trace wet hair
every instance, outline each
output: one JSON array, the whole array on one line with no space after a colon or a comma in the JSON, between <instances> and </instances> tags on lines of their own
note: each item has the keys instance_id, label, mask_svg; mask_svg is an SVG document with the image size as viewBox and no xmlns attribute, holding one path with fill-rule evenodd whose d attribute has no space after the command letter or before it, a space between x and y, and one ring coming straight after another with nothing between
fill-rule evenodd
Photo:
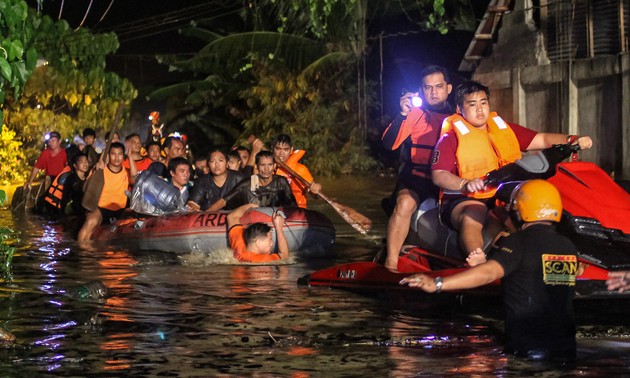
<instances>
[{"instance_id":1,"label":"wet hair","mask_svg":"<svg viewBox=\"0 0 630 378\"><path fill-rule=\"evenodd\" d=\"M78 163L79 158L84 157L87 159L87 154L86 156L83 152L79 152L75 154L74 154L69 161L70 168L74 170L74 165Z\"/></svg>"},{"instance_id":2,"label":"wet hair","mask_svg":"<svg viewBox=\"0 0 630 378\"><path fill-rule=\"evenodd\" d=\"M207 155L207 160L209 161L213 153L217 152L222 154L226 160L227 162L228 158L227 155L223 149L217 148L213 148L215 149L211 149Z\"/></svg>"},{"instance_id":3,"label":"wet hair","mask_svg":"<svg viewBox=\"0 0 630 378\"><path fill-rule=\"evenodd\" d=\"M94 129L90 128L84 128L82 132L82 137L85 138L88 136L91 136L96 137L96 134Z\"/></svg>"},{"instance_id":4,"label":"wet hair","mask_svg":"<svg viewBox=\"0 0 630 378\"><path fill-rule=\"evenodd\" d=\"M171 148L174 140L180 141L183 145L184 143L184 142L180 137L168 136L164 141L162 145L162 149Z\"/></svg>"},{"instance_id":5,"label":"wet hair","mask_svg":"<svg viewBox=\"0 0 630 378\"><path fill-rule=\"evenodd\" d=\"M263 150L262 151L258 152L255 158L255 164L258 165L260 161L261 158L271 158L275 162L273 154L271 151Z\"/></svg>"},{"instance_id":6,"label":"wet hair","mask_svg":"<svg viewBox=\"0 0 630 378\"><path fill-rule=\"evenodd\" d=\"M171 172L175 172L177 167L180 165L187 165L192 173L192 169L187 159L183 157L177 157L172 159L171 159L168 164L168 171Z\"/></svg>"},{"instance_id":7,"label":"wet hair","mask_svg":"<svg viewBox=\"0 0 630 378\"><path fill-rule=\"evenodd\" d=\"M240 162L241 159L239 154L237 150L232 150L228 152L227 160L231 160L229 159L234 158L236 159Z\"/></svg>"},{"instance_id":8,"label":"wet hair","mask_svg":"<svg viewBox=\"0 0 630 378\"><path fill-rule=\"evenodd\" d=\"M239 146L234 149L237 151L247 151L249 153L251 152L250 149L244 146Z\"/></svg>"},{"instance_id":9,"label":"wet hair","mask_svg":"<svg viewBox=\"0 0 630 378\"><path fill-rule=\"evenodd\" d=\"M287 144L288 146L292 147L292 141L290 136L286 134L278 134L274 139L272 143L272 147L274 147L277 145L283 144Z\"/></svg>"},{"instance_id":10,"label":"wet hair","mask_svg":"<svg viewBox=\"0 0 630 378\"><path fill-rule=\"evenodd\" d=\"M450 84L451 83L449 74L447 69L441 66L435 65L430 65L421 70L420 75L421 80L422 80L427 76L432 75L430 74L441 73L443 76L445 81Z\"/></svg>"},{"instance_id":11,"label":"wet hair","mask_svg":"<svg viewBox=\"0 0 630 378\"><path fill-rule=\"evenodd\" d=\"M105 135L105 139L107 142L110 138L110 132L108 131ZM114 134L118 135L118 136L120 140L120 134L118 132L114 132Z\"/></svg>"},{"instance_id":12,"label":"wet hair","mask_svg":"<svg viewBox=\"0 0 630 378\"><path fill-rule=\"evenodd\" d=\"M484 91L489 101L490 97L490 92L488 88L482 84L476 81L471 80L463 83L458 86L456 90L456 105L461 108L463 107L465 97L470 94L482 91Z\"/></svg>"},{"instance_id":13,"label":"wet hair","mask_svg":"<svg viewBox=\"0 0 630 378\"><path fill-rule=\"evenodd\" d=\"M245 228L243 234L246 245L249 244L262 237L266 237L269 231L271 231L271 227L264 223L256 222Z\"/></svg>"},{"instance_id":14,"label":"wet hair","mask_svg":"<svg viewBox=\"0 0 630 378\"><path fill-rule=\"evenodd\" d=\"M209 154L201 153L203 154L195 155L193 158L193 163L196 163L200 161L207 161L208 159Z\"/></svg>"},{"instance_id":15,"label":"wet hair","mask_svg":"<svg viewBox=\"0 0 630 378\"><path fill-rule=\"evenodd\" d=\"M158 146L160 150L162 149L161 144L159 142L152 140L146 144L145 148L147 151L149 150L151 146Z\"/></svg>"},{"instance_id":16,"label":"wet hair","mask_svg":"<svg viewBox=\"0 0 630 378\"><path fill-rule=\"evenodd\" d=\"M121 149L124 155L125 151L125 145L119 142L112 142L110 146L110 149L108 153L110 153L112 149L117 148Z\"/></svg>"},{"instance_id":17,"label":"wet hair","mask_svg":"<svg viewBox=\"0 0 630 378\"><path fill-rule=\"evenodd\" d=\"M127 142L131 140L132 138L136 137L140 138L139 134L135 133L134 133L127 135L124 140L126 141L124 142Z\"/></svg>"},{"instance_id":18,"label":"wet hair","mask_svg":"<svg viewBox=\"0 0 630 378\"><path fill-rule=\"evenodd\" d=\"M74 144L69 144L66 148L66 153L68 165L72 166L73 162L73 158L78 154L82 154L78 146Z\"/></svg>"}]
</instances>

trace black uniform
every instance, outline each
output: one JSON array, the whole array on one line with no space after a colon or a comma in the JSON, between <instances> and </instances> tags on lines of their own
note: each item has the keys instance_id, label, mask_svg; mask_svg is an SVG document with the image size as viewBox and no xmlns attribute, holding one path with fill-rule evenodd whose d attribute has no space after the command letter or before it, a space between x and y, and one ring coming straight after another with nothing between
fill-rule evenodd
<instances>
[{"instance_id":1,"label":"black uniform","mask_svg":"<svg viewBox=\"0 0 630 378\"><path fill-rule=\"evenodd\" d=\"M552 225L534 224L519 232L499 240L496 247L489 257L501 264L506 274L502 280L506 315L505 326L506 341L504 352L530 358L575 358L576 349L574 313L572 302L575 290L575 282L578 268L576 247L569 239L557 233Z\"/></svg>"},{"instance_id":2,"label":"black uniform","mask_svg":"<svg viewBox=\"0 0 630 378\"><path fill-rule=\"evenodd\" d=\"M273 175L271 183L266 186L260 186L252 192L251 185L251 181L254 176L246 178L239 182L224 198L229 208L234 209L244 204L251 203L256 203L262 207L298 206L293 195L289 184L285 177Z\"/></svg>"},{"instance_id":3,"label":"black uniform","mask_svg":"<svg viewBox=\"0 0 630 378\"><path fill-rule=\"evenodd\" d=\"M195 183L190 192L188 200L193 202L199 205L203 212L218 200L225 197L244 177L236 171L227 170L227 179L222 187L217 186L213 179L212 175L209 174L201 176ZM228 211L233 208L225 206Z\"/></svg>"}]
</instances>

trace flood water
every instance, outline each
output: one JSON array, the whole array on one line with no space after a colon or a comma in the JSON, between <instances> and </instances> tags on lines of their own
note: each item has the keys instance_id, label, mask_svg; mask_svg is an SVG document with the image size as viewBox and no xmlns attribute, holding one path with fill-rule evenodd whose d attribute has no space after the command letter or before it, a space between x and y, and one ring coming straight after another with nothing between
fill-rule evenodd
<instances>
[{"instance_id":1,"label":"flood water","mask_svg":"<svg viewBox=\"0 0 630 378\"><path fill-rule=\"evenodd\" d=\"M15 219L8 210L0 210L0 226L16 229L19 239L13 263L13 282L0 284L0 327L16 336L15 342L0 344L0 367L2 376L175 376L264 377L279 376L302 377L527 376L571 376L594 377L630 376L630 320L624 307L615 313L600 316L598 312L606 303L596 304L586 317L579 314L578 362L563 365L533 363L501 354L501 308L470 311L456 306L429 308L419 303L363 295L337 290L297 286L297 278L314 270L347 261L372 259L385 233L387 220L380 208L380 199L391 191L394 178L372 178L367 179L347 178L324 181L324 192L359 211L375 222L370 237L361 236L346 224L322 201L311 202L311 208L324 212L337 226L336 258L301 262L279 266L230 266L209 264L201 255L191 255L177 258L170 254L133 251L117 247L79 248L60 226L32 216ZM101 302L71 298L63 294L69 289L92 280L100 280L109 288L110 296Z\"/></svg>"}]
</instances>

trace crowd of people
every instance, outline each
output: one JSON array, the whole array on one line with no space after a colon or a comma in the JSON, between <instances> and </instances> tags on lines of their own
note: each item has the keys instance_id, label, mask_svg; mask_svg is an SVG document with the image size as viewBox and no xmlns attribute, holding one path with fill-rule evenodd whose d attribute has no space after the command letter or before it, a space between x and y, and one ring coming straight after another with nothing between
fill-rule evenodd
<instances>
[{"instance_id":1,"label":"crowd of people","mask_svg":"<svg viewBox=\"0 0 630 378\"><path fill-rule=\"evenodd\" d=\"M162 138L152 138L143 146L140 135L134 133L127 135L122 143L118 132L106 137L110 149L100 154L94 146L96 135L93 129L87 127L75 142L63 148L61 135L54 130L46 135L46 147L37 160L23 189L28 190L40 172L45 172L47 189L40 203L46 213L53 216L76 215L85 218L77 237L81 242L90 240L93 232L99 225L115 221L129 208L147 215L160 215L171 212L232 210L229 224L236 227L240 215L253 206L293 206L306 207L308 193L317 194L321 187L313 178L308 169L298 161L304 156L304 151L294 151L290 136L281 133L271 142L272 150L265 150L263 141L255 138L250 147L239 146L228 152L218 148L193 157L186 144L186 140L177 134ZM261 232L271 235L270 230L258 225L259 232L245 232L237 234L244 239L242 244L237 243L234 237L229 238L235 247L241 245L255 250L235 253L235 257L241 261L254 262L268 257L253 258L253 254L270 255L270 248L255 248ZM84 191L92 190L86 183L96 172L102 176L102 184L98 189L96 206L92 208L84 203ZM276 165L278 161L300 173L311 185L307 187ZM158 186L161 191L166 186L174 195L165 198L145 195ZM281 217L273 216L273 224L280 230ZM288 258L288 252L280 252L273 257ZM283 243L278 235L278 246Z\"/></svg>"},{"instance_id":2,"label":"crowd of people","mask_svg":"<svg viewBox=\"0 0 630 378\"><path fill-rule=\"evenodd\" d=\"M482 178L489 172L520 159L522 152L547 148L555 144L574 143L585 149L592 147L591 137L537 132L507 121L490 109L490 89L477 81L466 81L454 90L454 107L448 102L453 88L447 69L431 65L421 72L421 83L418 92L404 91L400 99L400 111L383 134L382 141L387 149L400 151L401 164L394 193L383 204L390 217L387 230L385 268L397 273L399 253L406 239L413 214L425 200L439 203L440 221L458 232L462 257L472 269L460 274L443 278L419 274L403 279L400 284L420 287L430 293L479 286L502 277L505 288L507 351L524 356L572 357L575 353L575 330L571 305L578 268L575 245L555 231L553 224L561 219L562 204L557 190L547 181L525 182L516 189L510 211L491 207L496 188L487 187ZM272 228L265 224L241 225L238 221L247 210L259 206L307 206L307 193L318 194L322 188L300 161L305 152L294 148L290 136L281 133L272 141L270 150L265 149L263 141L255 138L248 147L241 145L228 152L217 148L193 158L187 152L186 141L178 136L169 136L160 143L154 140L143 146L139 134L126 135L124 144L113 138L105 158L100 158L93 146L95 132L87 128L83 133L84 145L70 153L61 148L59 132L49 132L45 149L37 161L25 186L29 186L41 170L53 181L46 195L48 207L56 211L79 214L83 184L94 170L103 170L104 181L97 207L88 211L78 237L80 241L89 240L96 226L119 216L134 200L143 201L142 196L127 195L152 177L171 184L176 211L209 211L228 210L228 238L238 261L262 262L286 259L289 253L283 231L283 216L276 211L272 217L272 225L276 229L278 253L273 253ZM562 275L546 276L543 266L547 261L560 261L568 266ZM628 290L628 274L611 275L610 288ZM488 244L483 235L498 236L507 223L511 225L511 235ZM163 204L141 207L157 215ZM306 186L291 173L296 171L310 186ZM422 100L421 106L414 102L415 96Z\"/></svg>"}]
</instances>

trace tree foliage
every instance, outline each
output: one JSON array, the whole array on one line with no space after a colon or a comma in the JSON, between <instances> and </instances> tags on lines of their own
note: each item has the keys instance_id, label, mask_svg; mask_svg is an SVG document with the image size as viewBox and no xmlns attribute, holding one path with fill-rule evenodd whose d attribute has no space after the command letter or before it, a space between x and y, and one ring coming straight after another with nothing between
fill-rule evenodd
<instances>
[{"instance_id":1,"label":"tree foliage","mask_svg":"<svg viewBox=\"0 0 630 378\"><path fill-rule=\"evenodd\" d=\"M28 8L25 2L21 0L2 0L0 6L0 107L4 104L6 97L15 97L19 95L37 62L38 55L32 44L32 40L34 32L34 26L30 23ZM0 110L0 119L3 119L1 108Z\"/></svg>"},{"instance_id":2,"label":"tree foliage","mask_svg":"<svg viewBox=\"0 0 630 378\"><path fill-rule=\"evenodd\" d=\"M54 21L49 16L41 16L29 8L25 24L31 29L29 44L37 53L42 64L35 68L21 91L8 98L5 109L7 126L16 131L28 159L31 163L38 155L44 133L53 130L59 131L64 138L70 139L84 128L89 127L101 132L111 123L119 103L129 104L137 95L135 88L128 80L105 70L105 57L117 50L119 45L115 33L93 34L86 29L72 30L65 20Z\"/></svg>"},{"instance_id":3,"label":"tree foliage","mask_svg":"<svg viewBox=\"0 0 630 378\"><path fill-rule=\"evenodd\" d=\"M25 159L25 155L22 146L22 142L16 138L16 132L6 127L3 127L0 131L0 184L5 185L12 183L21 181L23 178L24 171L16 169L15 168L20 166Z\"/></svg>"},{"instance_id":4,"label":"tree foliage","mask_svg":"<svg viewBox=\"0 0 630 378\"><path fill-rule=\"evenodd\" d=\"M369 2L365 0L274 0L270 2L248 3L241 13L242 19L231 24L238 25L238 33L225 27L217 28L217 19L197 20L182 34L200 38L208 44L189 60L163 56L158 58L173 70L190 71L197 74L197 80L160 89L149 96L154 99L180 97L180 114L168 123L203 130L209 141L231 143L233 136L239 134L237 144L253 133L269 138L282 131L291 135L299 148L308 148L306 162L316 174L358 173L374 167L374 161L367 156L366 137L369 122L366 118L374 101L372 86L365 78L364 60L368 45L367 26L371 19L404 15L417 23L419 28L444 32L454 25L455 15L459 15L457 4L466 0L399 0L392 2Z\"/></svg>"}]
</instances>

